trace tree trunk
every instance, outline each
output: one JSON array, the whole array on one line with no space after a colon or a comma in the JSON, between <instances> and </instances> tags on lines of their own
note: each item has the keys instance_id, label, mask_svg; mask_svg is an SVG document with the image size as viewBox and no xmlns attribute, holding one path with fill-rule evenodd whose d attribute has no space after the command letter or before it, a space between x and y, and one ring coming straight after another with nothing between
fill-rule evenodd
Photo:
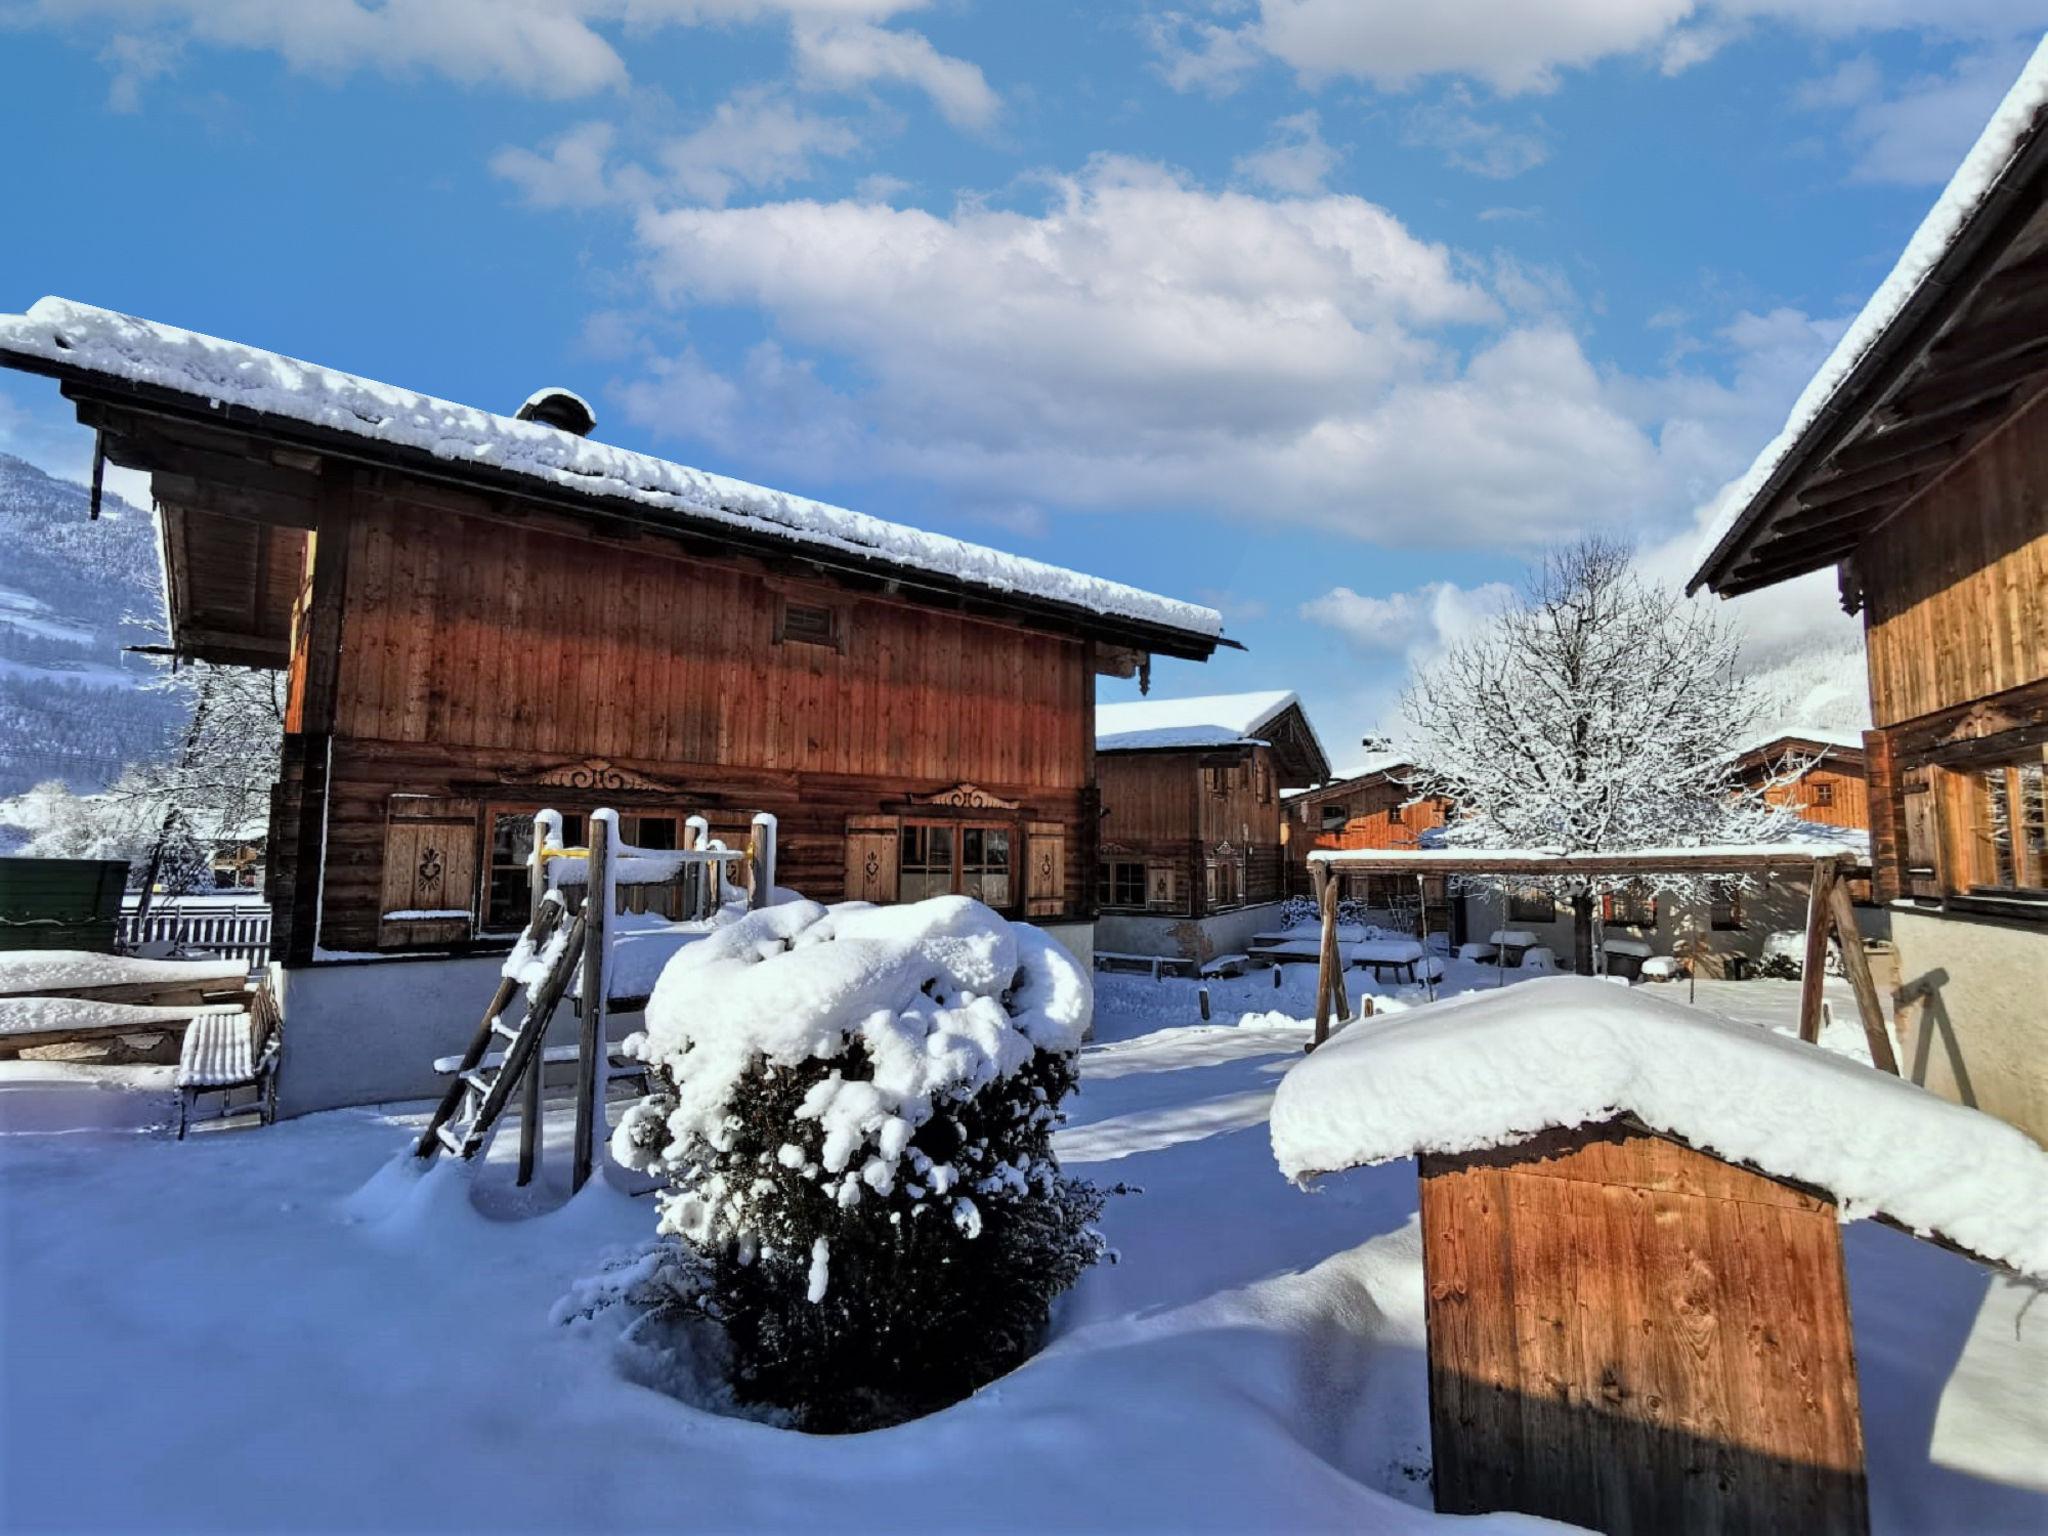
<instances>
[{"instance_id":1,"label":"tree trunk","mask_svg":"<svg viewBox=\"0 0 2048 1536\"><path fill-rule=\"evenodd\" d=\"M1577 974L1584 976L1595 975L1593 940L1593 897L1591 891L1581 890L1572 896L1572 908L1574 916L1574 968Z\"/></svg>"}]
</instances>

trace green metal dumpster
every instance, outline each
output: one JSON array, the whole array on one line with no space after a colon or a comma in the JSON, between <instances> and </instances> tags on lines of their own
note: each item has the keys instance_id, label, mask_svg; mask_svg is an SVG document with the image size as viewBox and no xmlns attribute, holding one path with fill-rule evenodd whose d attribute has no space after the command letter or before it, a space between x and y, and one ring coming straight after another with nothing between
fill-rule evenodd
<instances>
[{"instance_id":1,"label":"green metal dumpster","mask_svg":"<svg viewBox=\"0 0 2048 1536\"><path fill-rule=\"evenodd\" d=\"M110 954L114 949L129 866L127 861L0 857L0 951L35 949L72 949Z\"/></svg>"}]
</instances>

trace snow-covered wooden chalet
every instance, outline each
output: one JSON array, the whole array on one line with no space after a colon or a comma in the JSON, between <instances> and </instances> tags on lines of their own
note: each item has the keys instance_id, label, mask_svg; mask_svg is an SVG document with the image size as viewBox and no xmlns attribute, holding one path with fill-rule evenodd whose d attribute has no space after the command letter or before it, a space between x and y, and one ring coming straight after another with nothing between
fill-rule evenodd
<instances>
[{"instance_id":1,"label":"snow-covered wooden chalet","mask_svg":"<svg viewBox=\"0 0 2048 1536\"><path fill-rule=\"evenodd\" d=\"M737 847L757 810L780 818L779 882L815 897L895 901L959 891L1055 931L1086 957L1094 918L1097 829L1095 678L1134 675L1154 654L1203 661L1224 641L1212 610L591 441L591 408L568 391L542 391L505 416L77 303L48 299L0 322L0 363L58 379L108 461L149 472L160 513L172 646L180 657L289 670L288 720L269 837L269 883L286 1016L288 1109L379 1094L388 1082L340 1059L421 1058L419 1019L442 1011L469 1025L504 949L526 922L532 813L560 808L572 844L589 809L618 807L627 843L674 849L692 812ZM289 1069L331 1029L334 1081L308 1091Z\"/></svg>"},{"instance_id":2,"label":"snow-covered wooden chalet","mask_svg":"<svg viewBox=\"0 0 2048 1536\"><path fill-rule=\"evenodd\" d=\"M1282 788L1327 780L1330 762L1295 693L1271 692L1103 704L1097 711L1096 747L1103 816L1098 862L1099 942L1104 951L1204 959L1244 951L1253 933L1277 926L1278 906L1286 894Z\"/></svg>"},{"instance_id":3,"label":"snow-covered wooden chalet","mask_svg":"<svg viewBox=\"0 0 2048 1536\"><path fill-rule=\"evenodd\" d=\"M1884 283L1731 497L1692 583L1730 597L1833 566L1846 608L1864 616L1874 730L1866 736L1875 884L1891 915L1902 980L1900 1019L1908 1074L2048 1138L2048 783L2048 153L2048 44L2043 44Z\"/></svg>"}]
</instances>

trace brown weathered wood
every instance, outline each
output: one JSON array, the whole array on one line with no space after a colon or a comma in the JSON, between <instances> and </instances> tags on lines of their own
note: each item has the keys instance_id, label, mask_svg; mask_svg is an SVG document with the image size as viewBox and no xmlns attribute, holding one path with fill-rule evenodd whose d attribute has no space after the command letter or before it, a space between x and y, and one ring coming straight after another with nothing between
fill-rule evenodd
<instances>
[{"instance_id":1,"label":"brown weathered wood","mask_svg":"<svg viewBox=\"0 0 2048 1536\"><path fill-rule=\"evenodd\" d=\"M1311 1049L1328 1040L1336 961L1336 942L1335 938L1336 906L1335 883L1320 867L1311 870L1316 900L1321 916L1321 942L1319 947L1315 1007L1315 1018Z\"/></svg>"},{"instance_id":2,"label":"brown weathered wood","mask_svg":"<svg viewBox=\"0 0 2048 1536\"><path fill-rule=\"evenodd\" d=\"M1450 1514L1513 1509L1608 1531L1671 1532L1781 1531L1858 1533L1868 1527L1857 1389L1836 1215L1827 1201L1626 1126L1553 1131L1522 1147L1464 1158L1433 1156L1422 1159L1422 1215L1436 1507Z\"/></svg>"},{"instance_id":3,"label":"brown weathered wood","mask_svg":"<svg viewBox=\"0 0 2048 1536\"><path fill-rule=\"evenodd\" d=\"M609 1059L606 1035L611 931L613 916L609 877L614 829L612 817L592 816L588 832L588 880L583 908L584 944L576 1109L572 1169L572 1192L583 1188L593 1169L596 1136L601 1135Z\"/></svg>"},{"instance_id":4,"label":"brown weathered wood","mask_svg":"<svg viewBox=\"0 0 2048 1536\"><path fill-rule=\"evenodd\" d=\"M1809 897L1799 1009L1799 1038L1808 1043L1818 1043L1821 1029L1821 1008L1829 930L1835 919L1830 893L1836 882L1836 868L1825 860L1816 860L1810 878Z\"/></svg>"},{"instance_id":5,"label":"brown weathered wood","mask_svg":"<svg viewBox=\"0 0 2048 1536\"><path fill-rule=\"evenodd\" d=\"M1895 1076L1899 1075L1899 1067L1886 1029L1881 1000L1858 929L1849 892L1844 884L1831 881L1828 897L1835 935L1842 957L1844 970L1852 985L1873 1065Z\"/></svg>"}]
</instances>

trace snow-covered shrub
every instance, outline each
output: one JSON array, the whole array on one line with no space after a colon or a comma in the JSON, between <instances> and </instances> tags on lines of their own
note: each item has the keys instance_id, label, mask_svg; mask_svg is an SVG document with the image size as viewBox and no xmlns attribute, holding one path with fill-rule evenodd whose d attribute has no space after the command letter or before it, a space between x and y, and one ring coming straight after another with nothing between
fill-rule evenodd
<instances>
[{"instance_id":1,"label":"snow-covered shrub","mask_svg":"<svg viewBox=\"0 0 2048 1536\"><path fill-rule=\"evenodd\" d=\"M1784 930L1770 933L1765 938L1761 953L1750 969L1751 978L1798 980L1803 978L1806 940L1803 931Z\"/></svg>"},{"instance_id":2,"label":"snow-covered shrub","mask_svg":"<svg viewBox=\"0 0 2048 1536\"><path fill-rule=\"evenodd\" d=\"M1282 928L1319 927L1321 920L1320 910L1313 896L1299 895L1289 898L1281 905ZM1379 937L1379 930L1365 920L1371 909L1364 902L1350 898L1340 898L1338 905L1339 924L1367 928L1369 937Z\"/></svg>"},{"instance_id":3,"label":"snow-covered shrub","mask_svg":"<svg viewBox=\"0 0 2048 1536\"><path fill-rule=\"evenodd\" d=\"M682 950L664 971L647 1009L648 1029L627 1046L658 1069L659 1090L626 1115L612 1141L621 1162L665 1177L660 1228L694 1247L712 1274L706 1304L729 1338L733 1386L743 1400L782 1407L802 1429L833 1431L875 1427L949 1404L1019 1363L1037 1346L1053 1299L1101 1255L1100 1192L1059 1172L1050 1145L1093 1003L1087 972L1055 941L963 897L890 908L796 902L760 910Z\"/></svg>"}]
</instances>

